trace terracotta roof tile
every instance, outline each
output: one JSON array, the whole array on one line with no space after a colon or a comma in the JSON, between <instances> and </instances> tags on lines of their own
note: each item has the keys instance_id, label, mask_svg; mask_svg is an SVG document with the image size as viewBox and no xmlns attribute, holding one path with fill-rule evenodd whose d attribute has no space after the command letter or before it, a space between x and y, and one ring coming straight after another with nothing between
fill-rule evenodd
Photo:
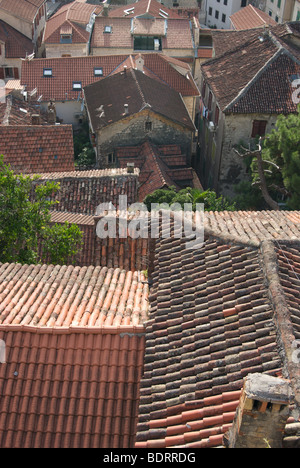
<instances>
[{"instance_id":1,"label":"terracotta roof tile","mask_svg":"<svg viewBox=\"0 0 300 468\"><path fill-rule=\"evenodd\" d=\"M146 15L151 17L160 18L162 17L162 15L172 18L181 18L176 11L176 9L171 8L171 9L164 6L159 2L155 0L140 0L136 2L128 4L124 6L116 8L109 12L109 16L114 17L121 17L125 16L134 17Z\"/></svg>"},{"instance_id":2,"label":"terracotta roof tile","mask_svg":"<svg viewBox=\"0 0 300 468\"><path fill-rule=\"evenodd\" d=\"M142 328L148 312L148 285L143 273L103 267L83 267L43 265L24 266L16 264L5 264L0 266L0 291L1 296L0 317L0 328L5 329L11 325L23 327L31 326L41 328L65 327L70 329L78 327L83 328L95 327L102 329L107 327L115 332L124 326L131 330Z\"/></svg>"},{"instance_id":3,"label":"terracotta roof tile","mask_svg":"<svg viewBox=\"0 0 300 468\"><path fill-rule=\"evenodd\" d=\"M139 417L136 442L136 448L169 447L211 447L222 446L223 436L229 429L233 421L244 379L249 373L258 372L278 376L284 371L289 373L298 404L300 400L298 386L299 372L289 359L293 340L298 334L300 303L297 299L299 252L299 242L293 240L286 212L277 221L277 236L286 237L283 218L288 224L287 231L291 237L285 242L263 240L256 243L247 237L231 237L234 221L237 230L242 221L242 214L230 216L226 212L217 214L225 221L221 229L206 229L206 241L196 249L186 249L184 237L177 240L174 236L156 239L154 266L151 277L153 284L150 295L150 318L146 324L146 344L144 373L141 381ZM265 228L261 233L267 238L274 238L274 219L266 217L263 212L260 217L261 226ZM289 319L285 300L293 312ZM205 213L206 221L211 217L212 213ZM277 327L283 327L277 337ZM282 340L278 347L277 339Z\"/></svg>"},{"instance_id":4,"label":"terracotta roof tile","mask_svg":"<svg viewBox=\"0 0 300 468\"><path fill-rule=\"evenodd\" d=\"M250 4L244 8L241 9L235 13L230 17L231 22L235 30L242 30L260 27L271 25L274 26L277 24L268 14L264 12Z\"/></svg>"},{"instance_id":5,"label":"terracotta roof tile","mask_svg":"<svg viewBox=\"0 0 300 468\"><path fill-rule=\"evenodd\" d=\"M111 202L117 210L119 206L119 195L126 195L129 206L137 200L138 169L132 174L128 174L126 169L107 169L105 170L60 172L44 174L40 174L40 179L35 182L39 184L46 180L54 180L60 183L60 190L53 198L60 202L51 208L56 211L66 211L72 213L87 215L95 215L97 207L102 203Z\"/></svg>"},{"instance_id":6,"label":"terracotta roof tile","mask_svg":"<svg viewBox=\"0 0 300 468\"><path fill-rule=\"evenodd\" d=\"M181 97L175 90L164 84L156 80L151 79L140 71L130 68L127 73L121 72L106 78L98 82L84 88L84 94L90 118L91 125L94 130L99 129L132 115L136 114L148 108L153 112L164 116L178 124L194 131L194 125L183 102ZM98 108L102 105L105 113L105 120L100 120ZM128 100L128 96L130 96L128 104L128 116L124 112L124 105Z\"/></svg>"},{"instance_id":7,"label":"terracotta roof tile","mask_svg":"<svg viewBox=\"0 0 300 468\"><path fill-rule=\"evenodd\" d=\"M6 98L4 103L0 103L0 125L10 125L14 126L19 125L32 125L32 115L39 115L40 124L48 124L46 117L42 114L40 114L36 107L30 104L23 100L16 98L10 94Z\"/></svg>"},{"instance_id":8,"label":"terracotta roof tile","mask_svg":"<svg viewBox=\"0 0 300 468\"><path fill-rule=\"evenodd\" d=\"M7 329L6 331L0 330L0 339L4 340L6 345L6 364L0 364L0 389L1 393L0 412L0 448L133 448L135 433L139 393L139 380L143 370L144 336L132 336L116 334L86 333L82 331L78 333L35 333Z\"/></svg>"},{"instance_id":9,"label":"terracotta roof tile","mask_svg":"<svg viewBox=\"0 0 300 468\"><path fill-rule=\"evenodd\" d=\"M299 52L284 41L284 32L280 38L277 26L262 35L260 28L248 31L233 32L231 36L227 33L213 33L213 38L217 38L217 43L226 43L226 38L233 38L227 44L221 53L215 58L204 63L201 67L205 80L214 94L219 104L224 112L254 113L256 112L274 114L297 112L296 105L292 99L293 92L291 76L299 74ZM243 73L237 72L243 68Z\"/></svg>"},{"instance_id":10,"label":"terracotta roof tile","mask_svg":"<svg viewBox=\"0 0 300 468\"><path fill-rule=\"evenodd\" d=\"M19 0L0 0L0 8L11 14L15 16L20 17L29 22L32 23L34 20L38 10L45 2L45 0L22 0L21 4Z\"/></svg>"},{"instance_id":11,"label":"terracotta roof tile","mask_svg":"<svg viewBox=\"0 0 300 468\"><path fill-rule=\"evenodd\" d=\"M0 20L0 41L5 43L5 57L8 58L18 58L16 59L24 58L28 55L32 54L34 50L33 42L20 32L2 20Z\"/></svg>"},{"instance_id":12,"label":"terracotta roof tile","mask_svg":"<svg viewBox=\"0 0 300 468\"><path fill-rule=\"evenodd\" d=\"M52 126L34 125L28 126L24 125L10 126L0 126L0 154L4 154L4 161L12 166L15 172L32 173L36 173L50 171L73 170L74 166L73 132L71 125L57 125Z\"/></svg>"}]
</instances>

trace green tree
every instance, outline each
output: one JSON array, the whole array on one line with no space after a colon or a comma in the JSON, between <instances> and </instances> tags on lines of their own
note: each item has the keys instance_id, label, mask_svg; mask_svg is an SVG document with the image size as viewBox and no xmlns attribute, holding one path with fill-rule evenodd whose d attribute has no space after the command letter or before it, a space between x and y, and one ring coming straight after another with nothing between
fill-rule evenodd
<instances>
[{"instance_id":1,"label":"green tree","mask_svg":"<svg viewBox=\"0 0 300 468\"><path fill-rule=\"evenodd\" d=\"M181 208L184 208L184 204L188 203L192 204L192 209L195 210L197 203L203 203L205 211L225 211L223 210L231 211L235 210L235 205L222 196L218 197L214 191L210 190L203 191L196 189L190 187L176 191L176 187L172 186L165 189L159 189L148 195L144 198L144 203L149 211L151 210L151 204L165 204L169 206L176 203L180 205Z\"/></svg>"},{"instance_id":2,"label":"green tree","mask_svg":"<svg viewBox=\"0 0 300 468\"><path fill-rule=\"evenodd\" d=\"M42 254L49 256L51 262L63 263L80 248L80 238L82 234L77 226L63 226L64 233L57 236L55 227L51 226L50 221L51 217L50 208L56 203L52 197L59 189L59 184L52 181L39 184L34 183L38 176L32 178L24 175L16 175L11 168L4 163L3 156L0 156L0 262L36 263L40 261L38 253L39 249L39 243L45 241L45 247ZM54 255L53 248L47 251L51 238L56 238L56 249L62 256Z\"/></svg>"}]
</instances>

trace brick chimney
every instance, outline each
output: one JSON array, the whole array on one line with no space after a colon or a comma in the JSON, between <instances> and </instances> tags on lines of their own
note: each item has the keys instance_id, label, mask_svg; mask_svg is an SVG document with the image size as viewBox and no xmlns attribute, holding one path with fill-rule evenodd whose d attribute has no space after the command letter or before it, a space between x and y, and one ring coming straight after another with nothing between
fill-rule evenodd
<instances>
[{"instance_id":1,"label":"brick chimney","mask_svg":"<svg viewBox=\"0 0 300 468\"><path fill-rule=\"evenodd\" d=\"M34 125L40 125L40 115L38 114L32 114L31 117L31 124Z\"/></svg>"},{"instance_id":2,"label":"brick chimney","mask_svg":"<svg viewBox=\"0 0 300 468\"><path fill-rule=\"evenodd\" d=\"M248 375L245 379L240 401L233 424L229 431L224 435L224 445L229 448L282 448L284 431L290 411L289 405L293 400L293 395L288 381L268 375L255 373Z\"/></svg>"}]
</instances>

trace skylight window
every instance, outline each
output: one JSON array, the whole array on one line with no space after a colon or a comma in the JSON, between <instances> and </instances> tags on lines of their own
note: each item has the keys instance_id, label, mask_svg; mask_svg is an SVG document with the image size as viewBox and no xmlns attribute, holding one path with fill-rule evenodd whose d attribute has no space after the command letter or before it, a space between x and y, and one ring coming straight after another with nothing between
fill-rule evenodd
<instances>
[{"instance_id":1,"label":"skylight window","mask_svg":"<svg viewBox=\"0 0 300 468\"><path fill-rule=\"evenodd\" d=\"M46 77L52 77L52 68L44 68L43 71L43 76Z\"/></svg>"},{"instance_id":2,"label":"skylight window","mask_svg":"<svg viewBox=\"0 0 300 468\"><path fill-rule=\"evenodd\" d=\"M103 68L101 67L95 67L94 70L94 76L103 76Z\"/></svg>"},{"instance_id":3,"label":"skylight window","mask_svg":"<svg viewBox=\"0 0 300 468\"><path fill-rule=\"evenodd\" d=\"M112 31L112 26L107 25L106 27L105 25L104 32L105 33L111 33Z\"/></svg>"},{"instance_id":4,"label":"skylight window","mask_svg":"<svg viewBox=\"0 0 300 468\"><path fill-rule=\"evenodd\" d=\"M73 85L73 90L81 90L82 88L82 84L80 80L80 82L78 81L75 82L74 80Z\"/></svg>"}]
</instances>

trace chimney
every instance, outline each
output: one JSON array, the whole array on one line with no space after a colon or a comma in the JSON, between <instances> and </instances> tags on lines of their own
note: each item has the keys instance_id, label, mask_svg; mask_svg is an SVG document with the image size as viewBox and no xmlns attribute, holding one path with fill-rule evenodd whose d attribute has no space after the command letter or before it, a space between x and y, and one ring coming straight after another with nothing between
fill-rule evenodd
<instances>
[{"instance_id":1,"label":"chimney","mask_svg":"<svg viewBox=\"0 0 300 468\"><path fill-rule=\"evenodd\" d=\"M128 114L129 112L128 108L128 104L124 104L124 114Z\"/></svg>"},{"instance_id":2,"label":"chimney","mask_svg":"<svg viewBox=\"0 0 300 468\"><path fill-rule=\"evenodd\" d=\"M125 76L127 71L127 66L125 65L123 69L124 71Z\"/></svg>"},{"instance_id":3,"label":"chimney","mask_svg":"<svg viewBox=\"0 0 300 468\"><path fill-rule=\"evenodd\" d=\"M31 124L34 125L40 125L40 115L38 114L32 114L31 117Z\"/></svg>"},{"instance_id":4,"label":"chimney","mask_svg":"<svg viewBox=\"0 0 300 468\"><path fill-rule=\"evenodd\" d=\"M256 373L250 374L245 378L242 393L233 424L229 431L225 435L223 440L225 446L229 448L282 448L284 431L290 412L289 406L293 400L293 395L288 381L283 379L263 374Z\"/></svg>"},{"instance_id":5,"label":"chimney","mask_svg":"<svg viewBox=\"0 0 300 468\"><path fill-rule=\"evenodd\" d=\"M138 71L139 69L139 71L143 72L144 62L144 60L141 54L139 54L138 58L136 60L136 67Z\"/></svg>"}]
</instances>

